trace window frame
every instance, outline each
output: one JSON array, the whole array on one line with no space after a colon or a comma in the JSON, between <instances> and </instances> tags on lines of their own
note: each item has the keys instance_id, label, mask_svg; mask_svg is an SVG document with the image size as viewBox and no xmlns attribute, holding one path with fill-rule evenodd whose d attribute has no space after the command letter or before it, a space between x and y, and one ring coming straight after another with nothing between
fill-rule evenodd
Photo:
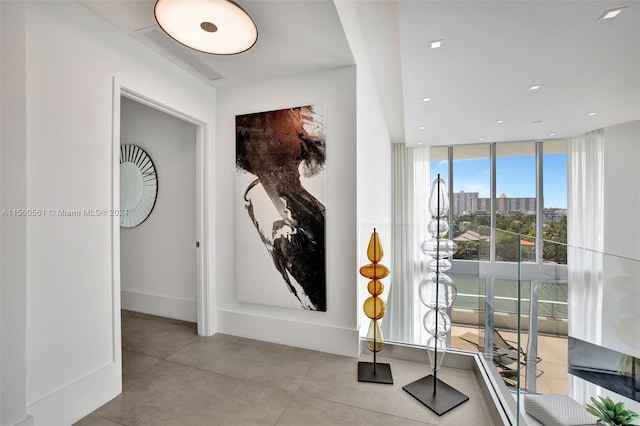
<instances>
[{"instance_id":1,"label":"window frame","mask_svg":"<svg viewBox=\"0 0 640 426\"><path fill-rule=\"evenodd\" d=\"M534 393L536 389L536 370L538 319L538 291L540 283L555 282L568 282L568 264L545 263L543 258L544 230L544 140L535 141L536 216L535 261L531 262L496 261L497 209L497 142L489 143L490 177L490 202L491 206L490 219L490 253L489 260L471 259L451 259L452 265L449 275L475 276L485 279L485 328L492 329L494 325L495 287L495 280L517 278L519 282L530 281L530 295L521 294L521 299L529 299L529 312L524 313L519 311L520 317L524 314L529 315L527 353L529 359L526 366L526 390ZM454 187L453 146L447 146L448 187L449 199L453 200ZM485 347L493 347L492 333L485 333ZM454 224L454 209L450 208L448 215L449 224Z\"/></svg>"}]
</instances>

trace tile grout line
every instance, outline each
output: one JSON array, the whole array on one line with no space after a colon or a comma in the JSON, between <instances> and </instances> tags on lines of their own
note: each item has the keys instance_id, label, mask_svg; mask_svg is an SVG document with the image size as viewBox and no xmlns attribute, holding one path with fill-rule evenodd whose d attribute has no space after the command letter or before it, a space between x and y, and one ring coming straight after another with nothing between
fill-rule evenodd
<instances>
[{"instance_id":1,"label":"tile grout line","mask_svg":"<svg viewBox=\"0 0 640 426\"><path fill-rule=\"evenodd\" d=\"M134 353L138 355L142 355L145 356L159 360L164 360L163 358L145 353L130 349L122 348L122 351L125 351ZM124 365L124 362L123 363Z\"/></svg>"},{"instance_id":2,"label":"tile grout line","mask_svg":"<svg viewBox=\"0 0 640 426\"><path fill-rule=\"evenodd\" d=\"M103 415L99 415L98 413L98 416L116 424L124 426L129 426L125 423L122 423L116 420L110 418Z\"/></svg>"},{"instance_id":3,"label":"tile grout line","mask_svg":"<svg viewBox=\"0 0 640 426\"><path fill-rule=\"evenodd\" d=\"M402 416L400 416L384 412L362 407L339 401L324 398L319 396L313 395L306 393L302 392L300 393L304 395L309 398L321 400L327 402L361 410L370 412L371 413L380 414L385 416L397 418L429 426L437 426L437 424L422 421Z\"/></svg>"},{"instance_id":4,"label":"tile grout line","mask_svg":"<svg viewBox=\"0 0 640 426\"><path fill-rule=\"evenodd\" d=\"M421 421L391 414L354 405L343 402L328 399L306 393L304 391L300 391L300 388L304 382L307 378L310 372L322 355L322 352L317 352L318 355L315 360L313 364L305 376L301 384L296 391L295 394L301 393L300 394L310 398L317 399L328 402L338 404L344 406L367 411L373 413L380 414L410 421L429 426L438 426L436 424ZM361 359L358 357L353 359L358 362Z\"/></svg>"},{"instance_id":5,"label":"tile grout line","mask_svg":"<svg viewBox=\"0 0 640 426\"><path fill-rule=\"evenodd\" d=\"M291 393L291 395L287 403L283 408L281 412L276 420L273 424L275 426L278 424L284 413L291 403L291 402L295 395L295 393Z\"/></svg>"},{"instance_id":6,"label":"tile grout line","mask_svg":"<svg viewBox=\"0 0 640 426\"><path fill-rule=\"evenodd\" d=\"M191 364L187 364L177 360L172 360L168 359L176 353L182 350L188 346L197 342L195 341L188 344L165 359L160 360L204 372L215 374L229 378L241 380L250 383L274 388L288 393L295 394L299 389L322 353L320 351L304 349L315 354L313 361L301 381L295 389L291 390L259 380L255 380L230 374L196 366ZM284 346L276 343L256 341L258 342L271 344L275 346ZM254 339L246 339L249 340L256 340ZM294 347L290 348L299 349Z\"/></svg>"},{"instance_id":7,"label":"tile grout line","mask_svg":"<svg viewBox=\"0 0 640 426\"><path fill-rule=\"evenodd\" d=\"M219 372L209 370L195 366L191 365L184 364L180 362L171 360L162 360L162 361L176 365L184 367L189 368L202 372L217 375L236 380L242 381L246 383L254 385L258 385L269 388L276 389L283 392L289 393L293 395L296 391L291 391L268 383L235 376Z\"/></svg>"},{"instance_id":8,"label":"tile grout line","mask_svg":"<svg viewBox=\"0 0 640 426\"><path fill-rule=\"evenodd\" d=\"M180 362L168 360L162 360L165 362L170 363L184 367L189 368L202 372L221 376L235 380L237 380L253 385L258 385L262 386L266 388L274 388L286 393L290 394L286 404L283 408L281 412L278 417L274 423L274 426L277 425L285 411L290 404L292 400L296 393L296 391L289 391L285 389L262 382L252 380L212 371L194 366L180 363Z\"/></svg>"},{"instance_id":9,"label":"tile grout line","mask_svg":"<svg viewBox=\"0 0 640 426\"><path fill-rule=\"evenodd\" d=\"M182 347L171 353L165 358L162 359L165 360L165 361L172 356L189 346L196 342L198 340L197 338L192 341L188 343ZM199 337L197 334L196 337Z\"/></svg>"},{"instance_id":10,"label":"tile grout line","mask_svg":"<svg viewBox=\"0 0 640 426\"><path fill-rule=\"evenodd\" d=\"M311 371L316 364L322 353L322 352L318 351L314 351L316 355L316 356L311 365L300 382L299 384L294 391L295 395L300 389L304 383L307 379Z\"/></svg>"}]
</instances>

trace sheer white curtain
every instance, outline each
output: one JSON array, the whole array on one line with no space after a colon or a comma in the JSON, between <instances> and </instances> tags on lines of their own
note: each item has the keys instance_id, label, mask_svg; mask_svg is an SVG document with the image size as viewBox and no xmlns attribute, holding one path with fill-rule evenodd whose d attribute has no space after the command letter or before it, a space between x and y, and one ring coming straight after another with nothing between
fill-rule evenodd
<instances>
[{"instance_id":1,"label":"sheer white curtain","mask_svg":"<svg viewBox=\"0 0 640 426\"><path fill-rule=\"evenodd\" d=\"M604 145L603 129L588 133L581 137L570 139L568 146L568 231L569 313L569 335L595 344L601 344L602 336L603 253L604 245ZM570 396L582 403L588 402L590 397L595 395L596 386L570 375Z\"/></svg>"},{"instance_id":2,"label":"sheer white curtain","mask_svg":"<svg viewBox=\"0 0 640 426\"><path fill-rule=\"evenodd\" d=\"M387 301L388 307L383 326L385 335L388 340L410 343L423 344L422 333L423 329L420 325L422 306L417 294L418 286L422 277L421 265L425 259L420 249L420 243L427 237L426 225L430 218L427 206L430 187L429 162L429 148L408 148L401 144L394 144L392 150L392 218L393 222L392 261L391 267L393 280L390 287Z\"/></svg>"}]
</instances>

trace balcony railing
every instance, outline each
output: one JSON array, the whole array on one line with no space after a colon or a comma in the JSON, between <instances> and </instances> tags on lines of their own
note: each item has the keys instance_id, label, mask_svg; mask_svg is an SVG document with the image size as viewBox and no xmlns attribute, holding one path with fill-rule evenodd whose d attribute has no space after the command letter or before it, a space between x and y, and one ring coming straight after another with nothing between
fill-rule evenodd
<instances>
[{"instance_id":1,"label":"balcony railing","mask_svg":"<svg viewBox=\"0 0 640 426\"><path fill-rule=\"evenodd\" d=\"M562 301L538 299L539 306L538 315L539 318L543 318L557 320L568 320L568 301ZM494 296L494 301L504 301L513 302L513 309L504 309L505 303L500 304L501 309L494 309L494 312L506 313L515 315L517 313L517 309L516 305L518 301L518 297L500 296ZM478 300L477 306L483 305L487 295L479 294L458 293L458 298L465 297ZM523 303L524 311L528 311L529 307L530 298L523 298L519 301ZM454 303L454 308L458 308L469 309L465 306L459 306ZM546 306L546 309L539 309L543 306ZM495 306L499 306L497 302Z\"/></svg>"},{"instance_id":2,"label":"balcony railing","mask_svg":"<svg viewBox=\"0 0 640 426\"><path fill-rule=\"evenodd\" d=\"M536 257L527 243L528 256L523 256L521 241L532 238L497 230L478 230L481 236L493 236L518 253L506 256L516 261L504 261L504 255L491 260L491 255L481 255L479 259L454 259L452 269L447 272L457 284L459 293L450 313L453 325L464 328L461 333L471 333L476 336L467 335L495 368L495 375L510 385L514 392L569 393L574 379L569 373L568 336L615 350L626 356L640 357L637 320L640 316L640 261L549 241L536 242ZM419 241L415 241L415 252L409 254L404 247L405 259L397 259L392 236L399 228L413 225L376 225L384 241L391 241L385 247L396 259L388 262L392 272L389 287L381 297L388 298L387 314L382 324L386 340L423 346L427 336L421 326L426 309L419 301L417 291L426 260L419 250ZM518 356L507 369L496 359L495 330L510 341ZM543 245L549 252L562 254L568 262L549 262L544 258ZM372 226L361 226L362 248L366 248L366 240ZM491 240L483 240L479 249L490 247ZM456 339L449 335L447 341L453 347ZM366 261L366 251L359 256ZM412 234L403 229L402 234Z\"/></svg>"}]
</instances>

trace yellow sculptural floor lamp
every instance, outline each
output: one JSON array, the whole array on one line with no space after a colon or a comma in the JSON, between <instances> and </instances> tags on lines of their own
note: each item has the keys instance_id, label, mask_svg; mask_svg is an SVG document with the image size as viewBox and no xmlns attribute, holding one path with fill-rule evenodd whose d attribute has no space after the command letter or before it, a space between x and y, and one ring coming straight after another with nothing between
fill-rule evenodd
<instances>
[{"instance_id":1,"label":"yellow sculptural floor lamp","mask_svg":"<svg viewBox=\"0 0 640 426\"><path fill-rule=\"evenodd\" d=\"M447 195L447 188L439 174L434 182L429 201L429 210L433 218L428 225L428 230L433 236L421 244L421 251L431 257L427 264L429 272L421 282L419 288L420 301L429 309L423 319L423 325L430 336L427 340L426 345L433 373L402 388L438 415L442 415L468 400L470 398L436 377L446 351L446 343L443 339L451 330L451 320L447 313L447 309L451 307L457 294L456 288L452 279L443 272L451 268L451 263L448 259L458 250L454 241L443 237L450 231L446 217L449 210L449 199Z\"/></svg>"},{"instance_id":2,"label":"yellow sculptural floor lamp","mask_svg":"<svg viewBox=\"0 0 640 426\"><path fill-rule=\"evenodd\" d=\"M382 246L375 228L374 229L368 246L367 253L368 258L371 263L360 268L359 272L363 276L370 279L367 288L371 296L365 300L363 308L365 313L371 320L366 340L368 349L373 353L373 362L358 362L358 381L367 382L389 384L393 384L393 380L390 365L377 363L376 356L377 352L381 350L384 342L380 325L380 321L386 312L386 303L379 297L385 288L379 280L385 278L390 274L390 270L385 266L379 263L383 256Z\"/></svg>"}]
</instances>

